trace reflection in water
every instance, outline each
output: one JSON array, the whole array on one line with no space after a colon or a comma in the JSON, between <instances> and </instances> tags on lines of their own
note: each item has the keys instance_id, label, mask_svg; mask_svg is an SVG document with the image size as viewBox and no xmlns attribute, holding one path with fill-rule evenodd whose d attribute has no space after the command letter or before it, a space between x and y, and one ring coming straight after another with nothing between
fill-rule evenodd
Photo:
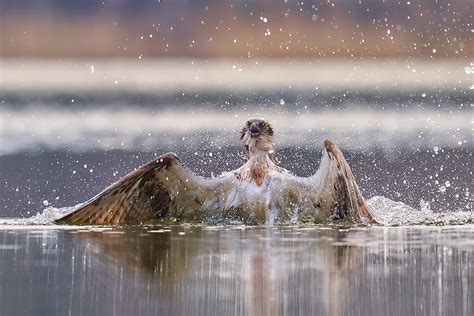
<instances>
[{"instance_id":1,"label":"reflection in water","mask_svg":"<svg viewBox=\"0 0 474 316\"><path fill-rule=\"evenodd\" d=\"M23 314L92 314L111 315L189 314L216 315L242 314L251 315L297 314L352 315L381 314L402 315L427 314L473 315L473 225L435 227L330 229L319 227L298 228L294 227L223 227L218 228L184 227L114 230L110 229L87 229L61 230L37 227L24 229L2 226L0 233L0 315Z\"/></svg>"}]
</instances>

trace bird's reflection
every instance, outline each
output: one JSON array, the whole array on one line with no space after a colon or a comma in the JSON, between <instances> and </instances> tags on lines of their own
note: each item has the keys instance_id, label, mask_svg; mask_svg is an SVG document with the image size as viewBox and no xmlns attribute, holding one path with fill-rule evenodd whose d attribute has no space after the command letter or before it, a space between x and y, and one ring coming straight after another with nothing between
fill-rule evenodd
<instances>
[{"instance_id":1,"label":"bird's reflection","mask_svg":"<svg viewBox=\"0 0 474 316\"><path fill-rule=\"evenodd\" d=\"M167 302L162 305L168 311L198 314L205 314L211 310L227 313L270 315L285 313L311 313L340 314L344 312L344 299L350 295L350 278L356 273L360 263L358 246L342 246L334 247L334 243L344 238L345 234L336 230L323 230L316 236L306 236L304 232L293 228L285 229L261 228L230 228L214 229L191 228L185 229L176 227L171 229L145 230L127 230L116 234L112 232L85 232L80 234L81 240L86 243L93 265L107 273L120 273L121 277L126 276L133 286L121 290L129 290L139 283L146 284L147 292L155 294L156 301Z\"/></svg>"},{"instance_id":2,"label":"bird's reflection","mask_svg":"<svg viewBox=\"0 0 474 316\"><path fill-rule=\"evenodd\" d=\"M267 315L282 314L355 315L378 314L395 310L398 315L419 314L464 314L473 309L471 304L473 273L472 249L464 245L472 245L472 228L440 231L436 228L425 230L374 228L331 229L314 227L309 228L287 227L180 227L171 228L127 229L98 232L85 231L73 234L74 255L82 254L81 260L74 260L71 279L80 283L72 285L74 299L70 302L71 310L81 308L99 297L107 303L94 306L93 312L144 315L153 314L214 315ZM456 235L457 244L447 247L440 236Z\"/></svg>"},{"instance_id":3,"label":"bird's reflection","mask_svg":"<svg viewBox=\"0 0 474 316\"><path fill-rule=\"evenodd\" d=\"M274 314L363 315L472 315L473 305L474 264L472 246L473 225L451 227L350 228L296 227L185 227L138 229L73 228L66 230L47 229L8 231L1 232L0 263L0 286L1 294L0 315L22 315L37 312L44 314L97 315L265 315Z\"/></svg>"},{"instance_id":4,"label":"bird's reflection","mask_svg":"<svg viewBox=\"0 0 474 316\"><path fill-rule=\"evenodd\" d=\"M37 229L5 231L0 235L3 245L0 249L1 286L3 297L0 307L0 315L24 315L32 313L70 315L266 315L272 314L363 315L472 315L473 305L474 264L472 246L473 225L451 227L397 228L371 227L367 228L281 227L186 227L135 229L72 228L68 230Z\"/></svg>"}]
</instances>

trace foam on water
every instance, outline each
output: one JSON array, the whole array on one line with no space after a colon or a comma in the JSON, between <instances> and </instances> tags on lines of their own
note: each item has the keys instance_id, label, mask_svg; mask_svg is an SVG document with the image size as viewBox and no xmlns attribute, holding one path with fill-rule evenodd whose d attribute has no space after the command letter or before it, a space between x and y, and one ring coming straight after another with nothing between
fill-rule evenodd
<instances>
[{"instance_id":1,"label":"foam on water","mask_svg":"<svg viewBox=\"0 0 474 316\"><path fill-rule=\"evenodd\" d=\"M401 202L397 202L382 196L375 196L368 200L367 204L371 212L378 223L385 226L427 225L431 225L435 224L440 225L465 224L474 222L474 215L472 211L434 212L430 209L428 203L422 201L420 204L420 209L416 209ZM28 218L12 218L0 219L0 225L49 225L54 224L54 221L70 213L82 204L70 207L56 208L50 206L33 216ZM292 221L287 224L294 224Z\"/></svg>"},{"instance_id":2,"label":"foam on water","mask_svg":"<svg viewBox=\"0 0 474 316\"><path fill-rule=\"evenodd\" d=\"M10 218L0 219L0 225L47 225L54 224L54 221L70 213L82 204L82 203L75 206L59 208L57 208L50 206L46 208L42 211L37 213L37 214L30 217L24 218Z\"/></svg>"},{"instance_id":3,"label":"foam on water","mask_svg":"<svg viewBox=\"0 0 474 316\"><path fill-rule=\"evenodd\" d=\"M429 204L423 201L420 202L420 209L416 209L401 202L397 202L382 196L375 196L368 200L367 204L376 221L383 225L388 226L414 225L425 224L441 224L445 225L452 224L464 224L473 222L473 215L472 211L439 212L439 213L434 212L429 208Z\"/></svg>"}]
</instances>

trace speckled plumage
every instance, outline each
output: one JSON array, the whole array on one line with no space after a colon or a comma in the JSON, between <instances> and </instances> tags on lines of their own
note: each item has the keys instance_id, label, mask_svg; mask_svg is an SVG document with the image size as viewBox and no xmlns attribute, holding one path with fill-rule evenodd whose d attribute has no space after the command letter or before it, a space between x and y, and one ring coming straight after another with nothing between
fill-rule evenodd
<instances>
[{"instance_id":1,"label":"speckled plumage","mask_svg":"<svg viewBox=\"0 0 474 316\"><path fill-rule=\"evenodd\" d=\"M359 222L368 222L373 221L351 171L340 150L329 140L325 140L320 166L317 172L311 177L297 177L275 163L273 144L273 127L262 119L252 119L247 122L241 132L241 138L248 160L239 168L216 177L208 178L197 175L185 167L175 154L168 153L130 173L89 201L80 206L70 214L57 221L61 223L78 224L140 224L155 219L173 218L179 220L213 223L227 223L236 221L248 224L262 224L312 222L329 219L348 219Z\"/></svg>"}]
</instances>

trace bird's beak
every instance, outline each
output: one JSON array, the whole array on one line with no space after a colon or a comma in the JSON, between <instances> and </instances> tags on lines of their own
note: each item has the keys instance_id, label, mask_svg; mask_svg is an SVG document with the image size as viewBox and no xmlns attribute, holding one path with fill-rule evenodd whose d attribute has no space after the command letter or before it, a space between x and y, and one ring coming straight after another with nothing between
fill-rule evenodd
<instances>
[{"instance_id":1,"label":"bird's beak","mask_svg":"<svg viewBox=\"0 0 474 316\"><path fill-rule=\"evenodd\" d=\"M253 124L250 128L249 130L251 138L255 138L259 136L260 136L261 132L260 128L257 125Z\"/></svg>"}]
</instances>

